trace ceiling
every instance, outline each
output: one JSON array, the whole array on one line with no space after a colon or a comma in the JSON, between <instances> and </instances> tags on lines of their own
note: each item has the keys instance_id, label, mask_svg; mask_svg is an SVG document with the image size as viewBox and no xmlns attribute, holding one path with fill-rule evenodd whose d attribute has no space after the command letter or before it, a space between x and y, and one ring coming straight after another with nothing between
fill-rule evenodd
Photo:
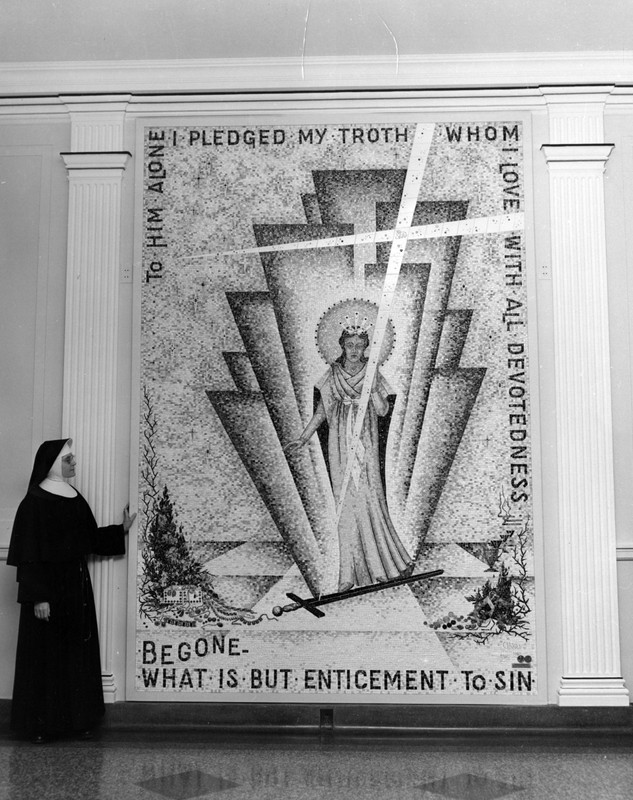
<instances>
[{"instance_id":1,"label":"ceiling","mask_svg":"<svg viewBox=\"0 0 633 800\"><path fill-rule=\"evenodd\" d=\"M633 50L633 0L612 0L607 4L599 0L99 0L0 0L0 62L67 62L250 58L278 58L356 56L399 56L439 54L610 51L614 53Z\"/></svg>"}]
</instances>

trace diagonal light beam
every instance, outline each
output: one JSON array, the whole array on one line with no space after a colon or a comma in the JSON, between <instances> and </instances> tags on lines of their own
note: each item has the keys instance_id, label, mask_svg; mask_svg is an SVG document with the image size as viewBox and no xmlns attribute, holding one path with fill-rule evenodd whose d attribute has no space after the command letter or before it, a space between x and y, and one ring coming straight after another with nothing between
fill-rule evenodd
<instances>
[{"instance_id":1,"label":"diagonal light beam","mask_svg":"<svg viewBox=\"0 0 633 800\"><path fill-rule=\"evenodd\" d=\"M401 268L414 214L435 128L435 124L418 124L416 129L408 166L388 263L387 269L377 316L374 326L363 385L356 415L352 439L348 452L346 466L337 506L337 525L340 520L345 499L352 473L357 467L357 456L362 450L361 433L378 365L379 356L391 310L397 282Z\"/></svg>"},{"instance_id":2,"label":"diagonal light beam","mask_svg":"<svg viewBox=\"0 0 633 800\"><path fill-rule=\"evenodd\" d=\"M509 214L474 218L410 227L406 235L409 241L470 235L481 235L507 232L524 229L524 213ZM218 253L206 253L183 257L188 260L234 255L254 254L350 246L366 244L377 244L392 241L398 236L403 234L396 229L364 232L346 236L334 237L285 243L227 251Z\"/></svg>"}]
</instances>

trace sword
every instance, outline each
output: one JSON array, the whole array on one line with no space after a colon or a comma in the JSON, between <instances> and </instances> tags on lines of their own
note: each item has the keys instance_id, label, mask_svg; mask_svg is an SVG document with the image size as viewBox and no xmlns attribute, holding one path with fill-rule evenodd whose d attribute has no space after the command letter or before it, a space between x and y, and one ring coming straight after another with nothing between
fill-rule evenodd
<instances>
[{"instance_id":1,"label":"sword","mask_svg":"<svg viewBox=\"0 0 633 800\"><path fill-rule=\"evenodd\" d=\"M271 610L274 616L279 617L284 613L303 608L318 618L326 616L318 607L324 605L346 599L376 592L397 586L410 584L421 580L438 576L444 573L444 569L439 569L404 577L400 577L389 581L361 587L342 592L327 594L317 598L314 597L303 599L290 592L285 595L294 602L284 606L276 606Z\"/></svg>"}]
</instances>

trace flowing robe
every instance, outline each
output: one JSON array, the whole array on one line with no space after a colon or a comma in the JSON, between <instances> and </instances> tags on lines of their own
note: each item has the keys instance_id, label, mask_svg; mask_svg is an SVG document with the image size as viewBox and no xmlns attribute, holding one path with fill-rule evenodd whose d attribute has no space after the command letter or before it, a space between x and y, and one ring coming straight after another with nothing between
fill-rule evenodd
<instances>
[{"instance_id":1,"label":"flowing robe","mask_svg":"<svg viewBox=\"0 0 633 800\"><path fill-rule=\"evenodd\" d=\"M32 486L18 508L13 528L7 563L17 567L18 601L21 605L11 719L11 727L20 734L61 733L91 729L104 713L99 641L93 593L85 558L86 554L117 555L125 553L124 533L122 524L98 528L88 504L80 494L72 498L51 494L37 486ZM34 603L50 603L50 621L35 618Z\"/></svg>"},{"instance_id":2,"label":"flowing robe","mask_svg":"<svg viewBox=\"0 0 633 800\"><path fill-rule=\"evenodd\" d=\"M401 575L411 564L411 559L395 530L389 514L380 470L379 451L378 416L391 393L384 377L378 371L372 392L378 394L383 401L377 403L372 396L368 405L361 431L361 442L344 499L338 529L340 557L339 590L343 591L355 585L360 586L391 580ZM343 480L354 430L366 367L354 375L348 374L339 362L334 362L317 384L320 400L318 414L324 415L328 423L328 459L334 497L338 509Z\"/></svg>"}]
</instances>

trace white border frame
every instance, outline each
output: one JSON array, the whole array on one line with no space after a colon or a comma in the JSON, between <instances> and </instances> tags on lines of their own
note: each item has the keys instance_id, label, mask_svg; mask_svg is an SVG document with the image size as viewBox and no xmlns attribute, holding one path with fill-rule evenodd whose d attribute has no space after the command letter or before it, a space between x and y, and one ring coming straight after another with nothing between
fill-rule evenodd
<instances>
[{"instance_id":1,"label":"white border frame","mask_svg":"<svg viewBox=\"0 0 633 800\"><path fill-rule=\"evenodd\" d=\"M231 98L213 98L213 111L209 106L209 98L198 104L199 112L194 111L198 98L178 98L175 109L165 100L144 99L155 114L145 115L133 101L132 115L136 118L134 240L134 304L132 371L132 406L130 480L133 507L138 507L138 481L140 414L140 373L143 205L142 201L144 181L143 134L145 128L181 125L277 124L281 125L338 122L436 122L522 122L524 133L524 192L526 223L524 232L527 278L530 383L535 589L540 602L536 609L537 692L530 695L446 695L434 694L410 696L394 695L374 696L359 694L289 694L137 691L136 686L137 604L136 594L137 540L132 538L129 544L126 700L151 702L266 703L329 705L401 704L414 705L544 705L548 703L548 664L546 654L546 589L544 563L544 528L541 477L541 435L539 394L538 319L533 208L534 156L532 137L532 115L524 98L511 104L506 97L491 106L489 97L482 103L470 102L463 96L455 97L455 111L433 98L431 103L410 96L394 98L392 94L372 93L370 97L352 93L348 96L278 97L256 97L241 101ZM537 91L537 107L544 103Z\"/></svg>"}]
</instances>

